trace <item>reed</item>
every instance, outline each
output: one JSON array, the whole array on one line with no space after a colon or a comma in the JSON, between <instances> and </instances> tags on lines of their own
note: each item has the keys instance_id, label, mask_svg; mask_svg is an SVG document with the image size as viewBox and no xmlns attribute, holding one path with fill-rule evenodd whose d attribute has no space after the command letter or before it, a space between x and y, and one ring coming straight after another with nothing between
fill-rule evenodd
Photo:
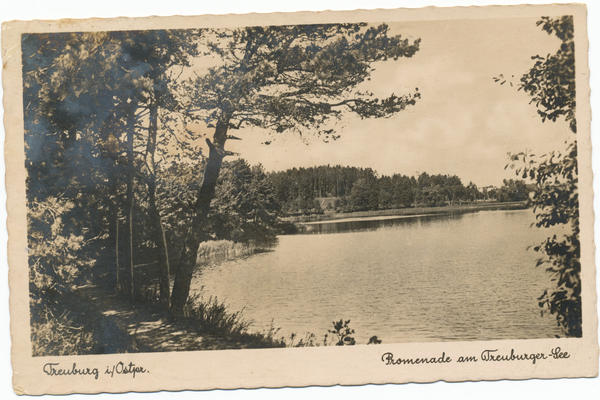
<instances>
[{"instance_id":1,"label":"reed","mask_svg":"<svg viewBox=\"0 0 600 400\"><path fill-rule=\"evenodd\" d=\"M217 240L213 241L207 241L200 244L198 251L198 260L216 258L234 258L254 254L256 247L253 243L246 244L242 243L237 243L227 240Z\"/></svg>"}]
</instances>

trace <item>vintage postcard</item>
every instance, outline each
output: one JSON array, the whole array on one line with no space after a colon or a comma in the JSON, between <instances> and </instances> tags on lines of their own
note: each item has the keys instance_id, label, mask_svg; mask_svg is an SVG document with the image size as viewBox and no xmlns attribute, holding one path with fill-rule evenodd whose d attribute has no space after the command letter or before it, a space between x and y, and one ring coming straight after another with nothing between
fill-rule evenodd
<instances>
[{"instance_id":1,"label":"vintage postcard","mask_svg":"<svg viewBox=\"0 0 600 400\"><path fill-rule=\"evenodd\" d=\"M567 5L406 9L338 12L8 22L1 26L6 142L13 388L19 395L283 387L598 376L598 348L593 223L588 43L585 5Z\"/></svg>"}]
</instances>

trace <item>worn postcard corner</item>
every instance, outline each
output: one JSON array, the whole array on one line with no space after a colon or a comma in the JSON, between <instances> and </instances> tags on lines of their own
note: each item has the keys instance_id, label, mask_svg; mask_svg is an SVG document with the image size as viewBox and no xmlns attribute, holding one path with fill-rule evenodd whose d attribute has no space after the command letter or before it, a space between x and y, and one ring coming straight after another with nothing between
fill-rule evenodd
<instances>
[{"instance_id":1,"label":"worn postcard corner","mask_svg":"<svg viewBox=\"0 0 600 400\"><path fill-rule=\"evenodd\" d=\"M342 385L598 376L598 346L593 227L589 78L585 5L568 5L410 9L339 12L12 22L3 24L2 44L6 145L13 384L18 395Z\"/></svg>"}]
</instances>

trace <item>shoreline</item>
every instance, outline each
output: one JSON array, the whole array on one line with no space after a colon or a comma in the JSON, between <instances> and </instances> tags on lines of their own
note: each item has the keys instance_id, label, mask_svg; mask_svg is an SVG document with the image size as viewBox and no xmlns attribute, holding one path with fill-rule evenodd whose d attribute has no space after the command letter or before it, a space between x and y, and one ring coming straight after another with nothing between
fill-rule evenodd
<instances>
[{"instance_id":1,"label":"shoreline","mask_svg":"<svg viewBox=\"0 0 600 400\"><path fill-rule=\"evenodd\" d=\"M69 309L73 318L72 324L88 337L86 343L72 354L115 354L133 352L151 352L244 349L333 345L325 343L314 334L301 337L295 334L289 337L278 335L279 329L272 327L267 331L260 331L246 323L240 311L230 310L227 304L217 302L216 298L190 305L186 316L174 316L155 303L140 303L106 288L106 286L98 283L79 286L64 299L63 308ZM350 217L354 218L408 216L489 210L527 209L525 202L514 202L455 206L374 211L313 216L311 222L320 217L322 221L335 221ZM69 330L62 339L55 336L52 345L56 351L62 347L58 342L73 339L73 333ZM47 356L54 355L52 349L46 348L42 345L37 355ZM218 323L211 326L208 322L218 315L225 324ZM240 322L229 328L224 325L237 318ZM216 246L221 250L227 246ZM303 225L302 221L292 224Z\"/></svg>"},{"instance_id":2,"label":"shoreline","mask_svg":"<svg viewBox=\"0 0 600 400\"><path fill-rule=\"evenodd\" d=\"M437 214L468 211L497 210L514 210L527 208L527 201L521 202L489 203L478 204L458 205L440 207L424 207L369 211L364 211L348 213L340 213L320 214L291 217L284 217L282 220L289 223L300 224L315 222L348 219L357 219L371 217L400 216L412 216L424 214Z\"/></svg>"}]
</instances>

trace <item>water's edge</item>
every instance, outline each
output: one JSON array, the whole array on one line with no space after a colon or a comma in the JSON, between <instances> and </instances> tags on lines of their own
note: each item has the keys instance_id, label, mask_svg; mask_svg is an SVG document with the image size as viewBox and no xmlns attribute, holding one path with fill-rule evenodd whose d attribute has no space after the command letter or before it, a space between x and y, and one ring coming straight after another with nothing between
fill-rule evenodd
<instances>
[{"instance_id":1,"label":"water's edge","mask_svg":"<svg viewBox=\"0 0 600 400\"><path fill-rule=\"evenodd\" d=\"M321 223L301 224L313 234L279 235L277 245L267 252L206 265L198 269L193 286L197 289L204 287L204 295L222 298L235 310L244 309L244 315L256 323L253 327L260 329L272 323L284 332L311 332L318 334L331 329L332 320L350 319L359 343L368 341L370 335L376 334L387 342L524 339L531 338L550 338L555 336L555 321L540 316L537 299L543 290L548 279L543 270L535 268L537 255L526 248L544 239L550 232L530 228L534 215L526 210L503 210L480 212L472 209L423 215L358 218L354 221L335 220Z\"/></svg>"},{"instance_id":2,"label":"water's edge","mask_svg":"<svg viewBox=\"0 0 600 400\"><path fill-rule=\"evenodd\" d=\"M527 208L527 202L521 202L489 203L481 203L462 205L456 205L441 207L423 207L385 210L356 212L348 213L335 213L311 215L292 217L286 217L281 219L285 221L293 223L300 223L324 221L341 219L386 216L417 215L424 214L435 214L448 213L456 211L470 211L493 210L510 210L523 209Z\"/></svg>"}]
</instances>

